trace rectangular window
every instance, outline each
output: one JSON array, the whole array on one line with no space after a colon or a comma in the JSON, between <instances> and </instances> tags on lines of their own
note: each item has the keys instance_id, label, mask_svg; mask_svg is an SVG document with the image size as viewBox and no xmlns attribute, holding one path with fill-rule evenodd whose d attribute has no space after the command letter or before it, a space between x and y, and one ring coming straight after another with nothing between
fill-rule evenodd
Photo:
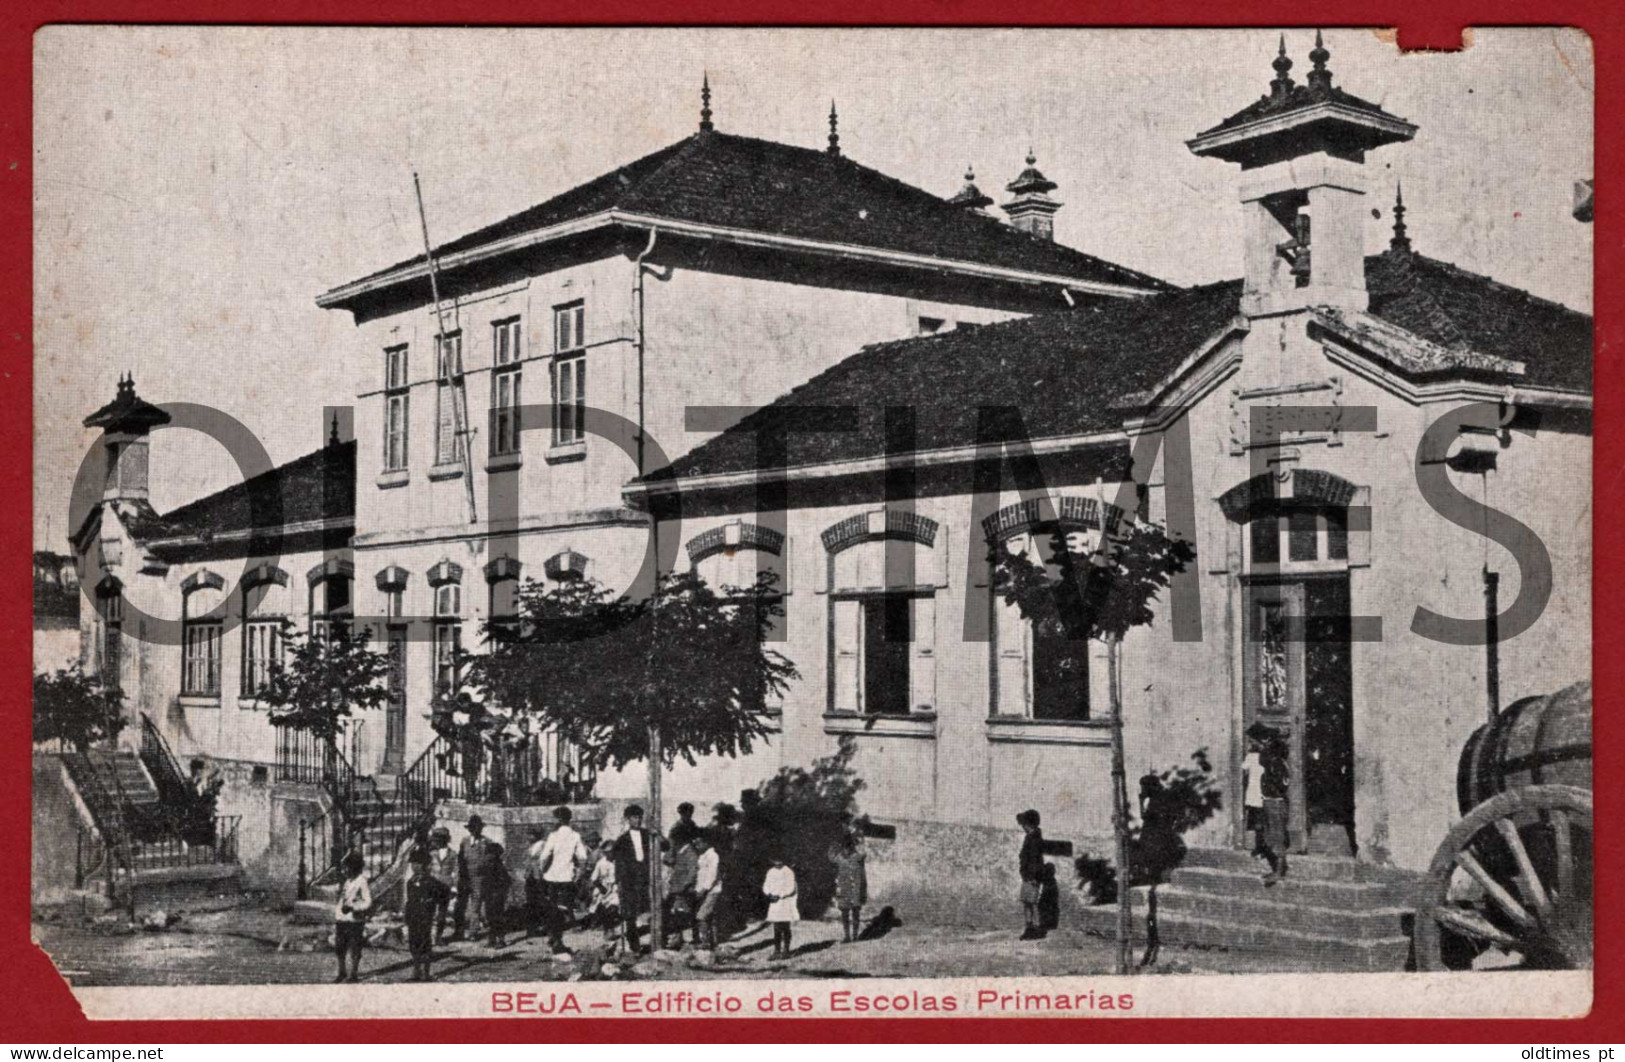
<instances>
[{"instance_id":1,"label":"rectangular window","mask_svg":"<svg viewBox=\"0 0 1625 1062\"><path fill-rule=\"evenodd\" d=\"M460 397L459 390L463 385L463 367L460 331L438 337L436 366L437 402L435 461L437 465L457 464L463 460L463 441L459 433L462 417L456 403Z\"/></svg>"},{"instance_id":2,"label":"rectangular window","mask_svg":"<svg viewBox=\"0 0 1625 1062\"><path fill-rule=\"evenodd\" d=\"M1278 515L1272 514L1254 518L1249 525L1250 547L1250 561L1255 564L1275 564L1280 562L1280 540L1279 531L1280 519Z\"/></svg>"},{"instance_id":3,"label":"rectangular window","mask_svg":"<svg viewBox=\"0 0 1625 1062\"><path fill-rule=\"evenodd\" d=\"M456 659L461 647L461 621L446 622L436 622L434 626L434 687L437 692L453 693L457 687Z\"/></svg>"},{"instance_id":4,"label":"rectangular window","mask_svg":"<svg viewBox=\"0 0 1625 1062\"><path fill-rule=\"evenodd\" d=\"M863 652L863 699L865 711L870 714L906 714L910 712L911 598L902 594L879 594L864 599Z\"/></svg>"},{"instance_id":5,"label":"rectangular window","mask_svg":"<svg viewBox=\"0 0 1625 1062\"><path fill-rule=\"evenodd\" d=\"M555 353L559 353L581 349L586 345L584 334L584 304L579 301L554 308L555 324Z\"/></svg>"},{"instance_id":6,"label":"rectangular window","mask_svg":"<svg viewBox=\"0 0 1625 1062\"><path fill-rule=\"evenodd\" d=\"M493 364L491 434L491 454L496 455L515 454L520 450L520 407L522 403L522 357L520 345L520 322L518 317L493 324Z\"/></svg>"},{"instance_id":7,"label":"rectangular window","mask_svg":"<svg viewBox=\"0 0 1625 1062\"><path fill-rule=\"evenodd\" d=\"M218 696L220 692L220 667L223 624L217 621L189 621L184 624L183 639L183 677L182 692L189 695Z\"/></svg>"},{"instance_id":8,"label":"rectangular window","mask_svg":"<svg viewBox=\"0 0 1625 1062\"><path fill-rule=\"evenodd\" d=\"M273 666L282 662L281 620L268 620L264 621L251 621L245 625L242 691L243 697L254 697L269 685Z\"/></svg>"},{"instance_id":9,"label":"rectangular window","mask_svg":"<svg viewBox=\"0 0 1625 1062\"><path fill-rule=\"evenodd\" d=\"M585 423L587 363L585 355L558 359L555 363L554 410L554 443L561 444L577 442L585 439Z\"/></svg>"},{"instance_id":10,"label":"rectangular window","mask_svg":"<svg viewBox=\"0 0 1625 1062\"><path fill-rule=\"evenodd\" d=\"M101 676L104 686L113 689L122 689L121 674L122 646L122 593L115 593L101 597L104 615L102 666Z\"/></svg>"},{"instance_id":11,"label":"rectangular window","mask_svg":"<svg viewBox=\"0 0 1625 1062\"><path fill-rule=\"evenodd\" d=\"M1080 721L1090 718L1090 656L1091 642L1087 639L1070 637L1059 625L1040 623L1034 625L1032 640L1032 716L1037 719Z\"/></svg>"},{"instance_id":12,"label":"rectangular window","mask_svg":"<svg viewBox=\"0 0 1625 1062\"><path fill-rule=\"evenodd\" d=\"M407 468L408 388L408 346L402 345L386 349L384 471L398 471Z\"/></svg>"},{"instance_id":13,"label":"rectangular window","mask_svg":"<svg viewBox=\"0 0 1625 1062\"><path fill-rule=\"evenodd\" d=\"M1289 560L1296 562L1317 560L1319 553L1319 520L1315 512L1306 510L1295 510L1288 515L1288 540Z\"/></svg>"}]
</instances>

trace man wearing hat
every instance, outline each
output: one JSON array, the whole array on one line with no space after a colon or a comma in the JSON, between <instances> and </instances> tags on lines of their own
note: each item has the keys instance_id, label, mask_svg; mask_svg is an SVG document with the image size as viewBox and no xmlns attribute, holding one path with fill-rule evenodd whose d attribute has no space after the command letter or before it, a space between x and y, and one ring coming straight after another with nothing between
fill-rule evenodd
<instances>
[{"instance_id":1,"label":"man wearing hat","mask_svg":"<svg viewBox=\"0 0 1625 1062\"><path fill-rule=\"evenodd\" d=\"M430 849L420 847L413 850L409 858L403 889L402 911L413 968L412 981L426 981L431 979L430 972L434 939L433 933L437 914L443 919L450 888L432 874Z\"/></svg>"},{"instance_id":2,"label":"man wearing hat","mask_svg":"<svg viewBox=\"0 0 1625 1062\"><path fill-rule=\"evenodd\" d=\"M623 829L611 850L624 930L623 945L634 954L638 951L639 938L638 917L649 910L650 861L659 855L651 850L651 833L643 827L644 810L634 803L625 809Z\"/></svg>"},{"instance_id":3,"label":"man wearing hat","mask_svg":"<svg viewBox=\"0 0 1625 1062\"><path fill-rule=\"evenodd\" d=\"M455 939L465 939L465 934L476 938L482 936L491 928L485 925L486 901L485 890L492 877L491 864L497 856L495 843L483 835L484 823L479 814L472 814L466 824L468 835L459 847L457 894L454 910ZM468 918L470 907L473 913L471 925Z\"/></svg>"},{"instance_id":4,"label":"man wearing hat","mask_svg":"<svg viewBox=\"0 0 1625 1062\"><path fill-rule=\"evenodd\" d=\"M436 905L434 927L434 943L439 944L444 942L451 902L458 888L458 854L450 847L451 833L448 828L438 826L429 832L428 843L424 849L427 874L443 886Z\"/></svg>"}]
</instances>

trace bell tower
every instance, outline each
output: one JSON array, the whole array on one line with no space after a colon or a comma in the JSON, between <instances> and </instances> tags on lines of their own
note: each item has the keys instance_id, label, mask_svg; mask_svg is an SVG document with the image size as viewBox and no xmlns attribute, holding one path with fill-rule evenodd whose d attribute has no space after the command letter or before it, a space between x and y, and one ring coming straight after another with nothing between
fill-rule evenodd
<instances>
[{"instance_id":1,"label":"bell tower","mask_svg":"<svg viewBox=\"0 0 1625 1062\"><path fill-rule=\"evenodd\" d=\"M1244 288L1241 311L1249 316L1283 313L1319 305L1364 310L1369 306L1364 274L1364 197L1367 193L1366 152L1387 144L1412 140L1416 126L1334 86L1327 64L1330 54L1317 30L1310 71L1301 86L1289 74L1293 66L1282 37L1268 94L1186 143L1194 154L1239 164L1243 172L1239 190L1244 212Z\"/></svg>"},{"instance_id":2,"label":"bell tower","mask_svg":"<svg viewBox=\"0 0 1625 1062\"><path fill-rule=\"evenodd\" d=\"M168 414L136 395L133 377L121 377L114 400L88 416L83 422L86 427L103 429L102 444L106 458L103 502L148 502L149 434L151 429L171 422Z\"/></svg>"}]
</instances>

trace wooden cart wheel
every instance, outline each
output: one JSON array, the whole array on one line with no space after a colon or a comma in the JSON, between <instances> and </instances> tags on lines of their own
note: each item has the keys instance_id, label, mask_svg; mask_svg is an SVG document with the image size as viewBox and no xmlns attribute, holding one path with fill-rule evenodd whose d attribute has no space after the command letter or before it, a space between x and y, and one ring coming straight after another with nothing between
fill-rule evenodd
<instances>
[{"instance_id":1,"label":"wooden cart wheel","mask_svg":"<svg viewBox=\"0 0 1625 1062\"><path fill-rule=\"evenodd\" d=\"M1420 970L1447 970L1446 948L1468 942L1478 950L1493 947L1518 956L1522 966L1543 969L1589 968L1592 963L1592 792L1572 786L1536 785L1508 790L1478 805L1449 831L1432 860L1425 894L1416 916L1414 935L1416 963Z\"/></svg>"}]
</instances>

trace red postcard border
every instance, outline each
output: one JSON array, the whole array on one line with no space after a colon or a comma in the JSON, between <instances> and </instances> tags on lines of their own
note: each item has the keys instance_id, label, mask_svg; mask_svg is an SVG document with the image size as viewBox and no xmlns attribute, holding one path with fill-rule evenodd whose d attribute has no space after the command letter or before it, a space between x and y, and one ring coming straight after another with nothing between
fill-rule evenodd
<instances>
[{"instance_id":1,"label":"red postcard border","mask_svg":"<svg viewBox=\"0 0 1625 1062\"><path fill-rule=\"evenodd\" d=\"M1397 26L1402 47L1454 49L1465 25L1571 25L1587 30L1595 45L1597 98L1596 323L1594 529L1613 526L1624 501L1620 401L1625 377L1615 354L1625 312L1606 295L1625 282L1625 255L1611 197L1625 163L1619 100L1625 51L1625 7L1614 0L1434 0L1425 6L1396 0L1255 0L1242 11L1205 0L1124 0L1103 19L1097 7L1039 0L1016 6L989 0L896 0L884 8L859 0L807 4L798 0L603 0L589 7L519 0L260 0L145 0L13 0L0 27L0 227L7 267L0 270L0 448L0 500L30 512L32 405L32 33L46 24L68 22L402 25L700 25L1361 26ZM1622 935L1625 852L1612 825L1625 820L1625 786L1597 785L1596 1003L1588 1018L1570 1021L1281 1020L1141 1018L1081 1023L1078 1019L620 1020L607 1034L603 1021L477 1019L88 1023L44 953L29 941L29 832L30 828L29 657L31 618L31 520L0 522L0 643L14 646L13 659L0 676L6 707L0 785L0 850L14 854L0 861L0 949L10 973L0 1040L22 1043L395 1042L486 1040L491 1042L896 1041L1122 1042L1261 1041L1618 1043L1625 1037L1620 981ZM1625 628L1625 603L1605 590L1622 570L1599 532L1594 570L1595 746L1600 779L1625 745L1625 725L1611 713L1625 670L1607 632Z\"/></svg>"}]
</instances>

